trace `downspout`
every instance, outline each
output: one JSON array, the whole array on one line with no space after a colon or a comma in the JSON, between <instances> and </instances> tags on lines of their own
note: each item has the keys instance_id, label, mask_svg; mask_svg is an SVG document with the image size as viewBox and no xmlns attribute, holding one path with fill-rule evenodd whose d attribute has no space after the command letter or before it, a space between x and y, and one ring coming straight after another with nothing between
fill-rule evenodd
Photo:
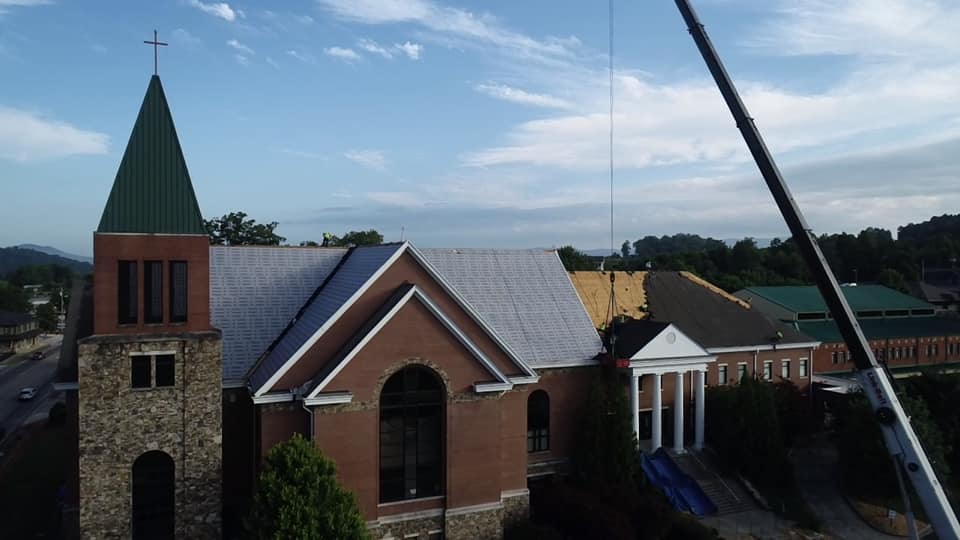
<instances>
[{"instance_id":1,"label":"downspout","mask_svg":"<svg viewBox=\"0 0 960 540\"><path fill-rule=\"evenodd\" d=\"M754 353L753 354L753 377L756 378L757 376L757 362L759 353L759 349L755 349Z\"/></svg>"},{"instance_id":2,"label":"downspout","mask_svg":"<svg viewBox=\"0 0 960 540\"><path fill-rule=\"evenodd\" d=\"M314 442L315 434L314 411L313 407L307 406L302 396L300 396L302 408L308 413L309 417L309 440Z\"/></svg>"}]
</instances>

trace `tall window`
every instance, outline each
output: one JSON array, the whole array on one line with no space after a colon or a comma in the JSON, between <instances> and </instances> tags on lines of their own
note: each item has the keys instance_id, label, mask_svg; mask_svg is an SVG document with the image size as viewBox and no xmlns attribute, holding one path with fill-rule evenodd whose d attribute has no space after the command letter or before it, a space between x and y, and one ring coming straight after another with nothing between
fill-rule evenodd
<instances>
[{"instance_id":1,"label":"tall window","mask_svg":"<svg viewBox=\"0 0 960 540\"><path fill-rule=\"evenodd\" d=\"M187 322L187 263L184 261L172 261L169 263L170 269L170 323Z\"/></svg>"},{"instance_id":2,"label":"tall window","mask_svg":"<svg viewBox=\"0 0 960 540\"><path fill-rule=\"evenodd\" d=\"M728 384L728 364L719 364L718 367L718 385L724 385Z\"/></svg>"},{"instance_id":3,"label":"tall window","mask_svg":"<svg viewBox=\"0 0 960 540\"><path fill-rule=\"evenodd\" d=\"M137 540L168 539L174 537L174 462L169 455L161 451L149 451L137 458L132 467L132 539Z\"/></svg>"},{"instance_id":4,"label":"tall window","mask_svg":"<svg viewBox=\"0 0 960 540\"><path fill-rule=\"evenodd\" d=\"M542 390L538 390L530 394L528 399L527 416L528 423L527 438L527 448L528 452L537 452L549 450L549 423L550 419L549 408L549 398L546 392Z\"/></svg>"},{"instance_id":5,"label":"tall window","mask_svg":"<svg viewBox=\"0 0 960 540\"><path fill-rule=\"evenodd\" d=\"M763 361L763 379L770 382L773 378L773 361Z\"/></svg>"},{"instance_id":6,"label":"tall window","mask_svg":"<svg viewBox=\"0 0 960 540\"><path fill-rule=\"evenodd\" d=\"M747 375L747 367L746 363L739 363L737 367L737 378L738 382L743 380Z\"/></svg>"},{"instance_id":7,"label":"tall window","mask_svg":"<svg viewBox=\"0 0 960 540\"><path fill-rule=\"evenodd\" d=\"M412 366L403 369L392 375L384 385L380 400L380 502L388 502L434 496L441 493L443 452L442 435L443 388L436 375L429 370L419 366Z\"/></svg>"},{"instance_id":8,"label":"tall window","mask_svg":"<svg viewBox=\"0 0 960 540\"><path fill-rule=\"evenodd\" d=\"M832 364L837 364L838 362L838 352L836 351L832 351L831 354L831 360Z\"/></svg>"},{"instance_id":9,"label":"tall window","mask_svg":"<svg viewBox=\"0 0 960 540\"><path fill-rule=\"evenodd\" d=\"M137 323L138 302L137 304L138 293L137 261L119 261L118 268L118 324L133 324Z\"/></svg>"},{"instance_id":10,"label":"tall window","mask_svg":"<svg viewBox=\"0 0 960 540\"><path fill-rule=\"evenodd\" d=\"M781 377L785 379L790 379L790 360L782 360L781 373Z\"/></svg>"},{"instance_id":11,"label":"tall window","mask_svg":"<svg viewBox=\"0 0 960 540\"><path fill-rule=\"evenodd\" d=\"M803 378L807 377L807 359L802 357L799 361L799 368L798 366L799 374L798 372L799 377Z\"/></svg>"},{"instance_id":12,"label":"tall window","mask_svg":"<svg viewBox=\"0 0 960 540\"><path fill-rule=\"evenodd\" d=\"M144 261L144 318L146 323L163 323L163 265L162 261Z\"/></svg>"}]
</instances>

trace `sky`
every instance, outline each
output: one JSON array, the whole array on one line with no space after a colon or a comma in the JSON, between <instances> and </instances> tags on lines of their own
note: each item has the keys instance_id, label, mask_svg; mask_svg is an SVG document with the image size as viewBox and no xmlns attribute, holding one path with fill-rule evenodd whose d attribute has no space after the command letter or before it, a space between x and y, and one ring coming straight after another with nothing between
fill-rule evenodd
<instances>
[{"instance_id":1,"label":"sky","mask_svg":"<svg viewBox=\"0 0 960 540\"><path fill-rule=\"evenodd\" d=\"M279 221L278 232L292 244L350 230L376 228L389 240L407 239L422 247L556 247L572 243L584 250L610 246L609 19L607 3L564 0L487 1L445 0L305 0L278 2L182 0L124 1L0 0L0 246L30 242L89 256L96 227L153 69L152 30L170 45L159 50L160 73L203 214L208 218L239 210L260 222ZM958 210L960 161L960 4L952 0L692 0L702 20L811 226L819 233L895 227ZM613 42L614 245L644 236L684 232L723 238L787 236L784 224L672 1L615 2Z\"/></svg>"}]
</instances>

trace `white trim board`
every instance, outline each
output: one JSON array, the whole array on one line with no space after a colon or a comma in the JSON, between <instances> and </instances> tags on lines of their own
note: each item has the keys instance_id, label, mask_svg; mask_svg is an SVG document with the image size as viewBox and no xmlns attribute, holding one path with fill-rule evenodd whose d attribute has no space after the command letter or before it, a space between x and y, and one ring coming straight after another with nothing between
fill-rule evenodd
<instances>
[{"instance_id":1,"label":"white trim board","mask_svg":"<svg viewBox=\"0 0 960 540\"><path fill-rule=\"evenodd\" d=\"M295 400L295 394L291 392L280 392L276 393L271 393L263 395L255 395L251 397L254 404L264 404L286 402L290 402Z\"/></svg>"},{"instance_id":2,"label":"white trim board","mask_svg":"<svg viewBox=\"0 0 960 540\"><path fill-rule=\"evenodd\" d=\"M393 318L404 307L414 298L421 302L435 318L441 322L447 330L453 334L458 340L495 378L498 383L477 383L474 388L478 392L493 392L510 390L514 386L510 380L469 338L418 286L414 285L343 358L338 365L317 384L306 397L313 398L327 386L350 362Z\"/></svg>"},{"instance_id":3,"label":"white trim board","mask_svg":"<svg viewBox=\"0 0 960 540\"><path fill-rule=\"evenodd\" d=\"M366 280L362 286L355 291L301 347L290 356L278 370L274 372L262 386L253 393L257 396L264 394L304 355L381 276L405 253L410 253L414 259L457 303L506 354L527 376L536 377L537 373L513 352L509 347L466 301L409 242L403 242L399 248Z\"/></svg>"},{"instance_id":4,"label":"white trim board","mask_svg":"<svg viewBox=\"0 0 960 540\"><path fill-rule=\"evenodd\" d=\"M754 345L742 346L720 347L709 347L705 350L712 354L717 354L733 352L747 352L764 351L781 350L796 349L815 348L821 345L821 342L818 341L814 342L793 343L779 344Z\"/></svg>"}]
</instances>

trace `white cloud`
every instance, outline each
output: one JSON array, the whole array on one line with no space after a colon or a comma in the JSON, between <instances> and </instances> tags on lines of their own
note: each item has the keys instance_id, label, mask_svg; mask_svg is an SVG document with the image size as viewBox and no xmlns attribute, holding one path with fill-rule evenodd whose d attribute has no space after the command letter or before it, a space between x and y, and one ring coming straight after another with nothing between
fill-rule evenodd
<instances>
[{"instance_id":1,"label":"white cloud","mask_svg":"<svg viewBox=\"0 0 960 540\"><path fill-rule=\"evenodd\" d=\"M109 137L105 134L80 129L61 121L48 119L31 112L0 106L0 158L22 162L55 158L73 155L104 154L108 151Z\"/></svg>"},{"instance_id":2,"label":"white cloud","mask_svg":"<svg viewBox=\"0 0 960 540\"><path fill-rule=\"evenodd\" d=\"M255 53L252 48L239 42L235 39L231 39L226 42L228 46L229 46L247 55L254 55Z\"/></svg>"},{"instance_id":3,"label":"white cloud","mask_svg":"<svg viewBox=\"0 0 960 540\"><path fill-rule=\"evenodd\" d=\"M287 148L281 148L279 151L282 153L293 156L302 158L315 159L325 159L324 155L313 152L304 151Z\"/></svg>"},{"instance_id":4,"label":"white cloud","mask_svg":"<svg viewBox=\"0 0 960 540\"><path fill-rule=\"evenodd\" d=\"M436 34L436 38L462 45L477 42L495 46L508 50L510 55L516 58L537 58L545 60L551 57L565 57L571 54L571 46L577 46L572 41L554 39L538 40L506 28L494 16L487 14L475 14L467 10L442 6L428 0L317 0L320 5L342 19L368 24L410 23L417 24Z\"/></svg>"},{"instance_id":5,"label":"white cloud","mask_svg":"<svg viewBox=\"0 0 960 540\"><path fill-rule=\"evenodd\" d=\"M172 38L176 41L188 47L199 45L202 41L185 29L181 28L177 28L172 33Z\"/></svg>"},{"instance_id":6,"label":"white cloud","mask_svg":"<svg viewBox=\"0 0 960 540\"><path fill-rule=\"evenodd\" d=\"M314 57L310 54L291 49L291 50L286 51L286 54L302 62L307 63L311 63L315 62Z\"/></svg>"},{"instance_id":7,"label":"white cloud","mask_svg":"<svg viewBox=\"0 0 960 540\"><path fill-rule=\"evenodd\" d=\"M419 60L423 52L423 45L407 41L402 44L396 44L393 46L403 53L411 60Z\"/></svg>"},{"instance_id":8,"label":"white cloud","mask_svg":"<svg viewBox=\"0 0 960 540\"><path fill-rule=\"evenodd\" d=\"M381 46L373 40L367 39L363 39L358 43L358 47L368 52L382 56L385 58L390 59L393 57L393 53L389 50Z\"/></svg>"},{"instance_id":9,"label":"white cloud","mask_svg":"<svg viewBox=\"0 0 960 540\"><path fill-rule=\"evenodd\" d=\"M249 59L245 56L242 54L234 54L234 58L237 62L239 64L244 66L249 65Z\"/></svg>"},{"instance_id":10,"label":"white cloud","mask_svg":"<svg viewBox=\"0 0 960 540\"><path fill-rule=\"evenodd\" d=\"M479 92L498 99L515 103L540 107L564 109L572 108L572 104L562 99L546 94L540 94L532 93L505 85L491 83L475 85L474 89Z\"/></svg>"},{"instance_id":11,"label":"white cloud","mask_svg":"<svg viewBox=\"0 0 960 540\"><path fill-rule=\"evenodd\" d=\"M29 7L43 5L48 5L53 3L52 0L0 0L0 7Z\"/></svg>"},{"instance_id":12,"label":"white cloud","mask_svg":"<svg viewBox=\"0 0 960 540\"><path fill-rule=\"evenodd\" d=\"M265 62L269 65L277 69L280 69L280 65L271 57L267 56L266 58L265 56Z\"/></svg>"},{"instance_id":13,"label":"white cloud","mask_svg":"<svg viewBox=\"0 0 960 540\"><path fill-rule=\"evenodd\" d=\"M189 0L189 5L193 7L197 8L206 13L230 22L234 22L237 17L244 18L244 13L239 10L234 10L227 2L217 2L205 3L199 0Z\"/></svg>"},{"instance_id":14,"label":"white cloud","mask_svg":"<svg viewBox=\"0 0 960 540\"><path fill-rule=\"evenodd\" d=\"M378 150L350 150L344 153L344 157L366 168L383 172L386 168L386 158L383 152Z\"/></svg>"},{"instance_id":15,"label":"white cloud","mask_svg":"<svg viewBox=\"0 0 960 540\"><path fill-rule=\"evenodd\" d=\"M337 46L332 46L334 47L325 48L324 53L329 56L348 62L358 61L362 58L355 50L348 48L344 48Z\"/></svg>"}]
</instances>

